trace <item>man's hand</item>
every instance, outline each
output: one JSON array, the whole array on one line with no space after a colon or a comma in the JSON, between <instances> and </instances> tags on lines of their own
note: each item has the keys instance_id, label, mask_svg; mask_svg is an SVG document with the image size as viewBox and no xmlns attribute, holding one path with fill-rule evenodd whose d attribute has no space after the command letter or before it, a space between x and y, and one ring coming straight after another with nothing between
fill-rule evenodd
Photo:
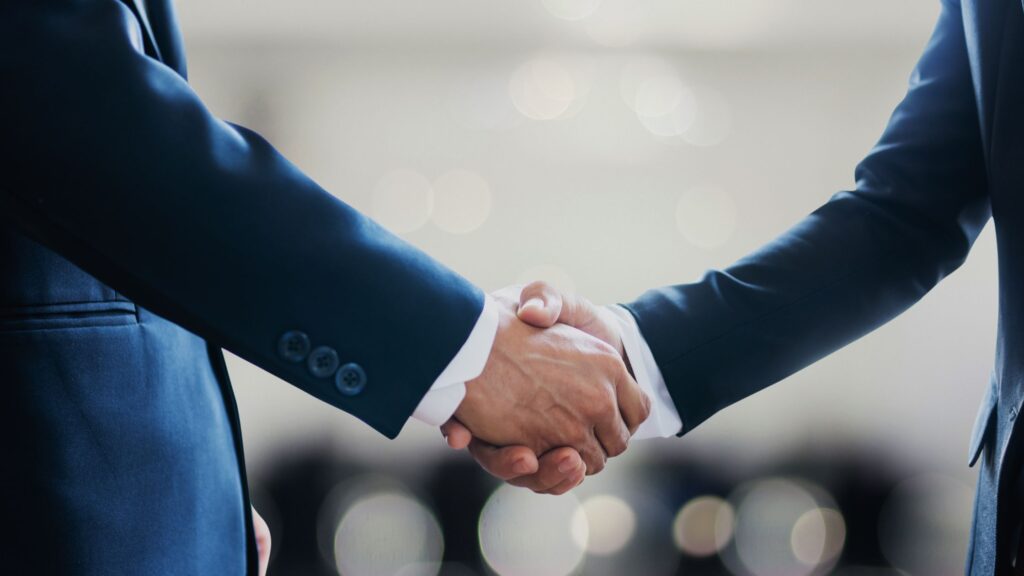
<instances>
[{"instance_id":1,"label":"man's hand","mask_svg":"<svg viewBox=\"0 0 1024 576\"><path fill-rule=\"evenodd\" d=\"M584 472L589 472L578 452L568 446L549 451L538 458L530 448L522 445L497 447L475 436L457 420L453 419L441 428L451 448L459 449L467 448L482 467L493 475L514 485L528 488L538 493L561 494L577 486L584 479ZM557 323L570 325L603 341L613 348L620 358L625 358L618 328L607 310L595 306L583 298L564 294L544 282L535 282L525 287L517 294L514 289L505 289L493 295L498 301L516 310L521 320L539 328L551 327ZM641 393L644 404L644 420L650 411L649 399ZM629 433L636 432L634 426Z\"/></svg>"},{"instance_id":2,"label":"man's hand","mask_svg":"<svg viewBox=\"0 0 1024 576\"><path fill-rule=\"evenodd\" d=\"M576 449L586 465L586 473L593 474L603 469L606 459L620 454L626 449L630 436L647 417L650 409L649 401L630 375L619 352L607 343L567 325L556 325L543 330L526 324L516 317L514 306L507 305L500 308L499 328L491 354L481 376L467 383L467 394L454 417L479 439L495 446L520 445L539 455L562 445ZM525 470L520 462L514 462L513 469Z\"/></svg>"}]
</instances>

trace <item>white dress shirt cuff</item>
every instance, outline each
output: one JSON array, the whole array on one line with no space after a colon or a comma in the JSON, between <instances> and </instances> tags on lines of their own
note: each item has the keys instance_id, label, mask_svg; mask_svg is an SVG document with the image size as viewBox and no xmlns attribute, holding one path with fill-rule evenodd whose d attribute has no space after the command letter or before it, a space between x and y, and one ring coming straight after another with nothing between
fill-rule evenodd
<instances>
[{"instance_id":1,"label":"white dress shirt cuff","mask_svg":"<svg viewBox=\"0 0 1024 576\"><path fill-rule=\"evenodd\" d=\"M465 382L479 376L483 371L490 353L497 331L499 319L497 303L491 296L487 294L482 312L466 341L423 398L413 413L413 417L432 426L440 426L450 419L466 395Z\"/></svg>"},{"instance_id":2,"label":"white dress shirt cuff","mask_svg":"<svg viewBox=\"0 0 1024 576\"><path fill-rule=\"evenodd\" d=\"M646 341L643 337L633 315L625 308L616 305L607 307L617 320L626 356L629 360L636 381L651 400L651 413L647 420L642 423L632 438L636 439L644 439L675 436L683 429L683 423L676 407L670 395L662 374Z\"/></svg>"}]
</instances>

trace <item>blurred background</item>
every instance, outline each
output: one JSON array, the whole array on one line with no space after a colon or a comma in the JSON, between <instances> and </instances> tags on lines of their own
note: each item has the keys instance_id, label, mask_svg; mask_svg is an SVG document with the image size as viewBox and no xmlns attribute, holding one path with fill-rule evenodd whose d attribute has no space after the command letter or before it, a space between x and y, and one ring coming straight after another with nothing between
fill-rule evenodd
<instances>
[{"instance_id":1,"label":"blurred background","mask_svg":"<svg viewBox=\"0 0 1024 576\"><path fill-rule=\"evenodd\" d=\"M487 289L543 278L602 303L629 301L651 286L696 281L706 269L724 266L783 231L853 181L853 167L878 138L938 15L938 0L519 0L352 1L180 0L193 86L219 117L256 129L327 189ZM634 442L629 452L566 497L546 497L500 486L474 467L466 454L447 451L437 430L412 421L395 442L238 359L229 359L242 416L253 497L274 531L273 575L643 575L846 576L962 574L975 475L966 465L970 431L995 350L996 274L992 228L983 233L966 265L907 313L870 336L710 420L685 438Z\"/></svg>"}]
</instances>

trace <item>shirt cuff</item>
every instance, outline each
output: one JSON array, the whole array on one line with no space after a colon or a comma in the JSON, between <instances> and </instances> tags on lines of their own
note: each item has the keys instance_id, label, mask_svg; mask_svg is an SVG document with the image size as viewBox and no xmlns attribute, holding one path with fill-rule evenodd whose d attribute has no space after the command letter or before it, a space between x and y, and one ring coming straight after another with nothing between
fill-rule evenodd
<instances>
[{"instance_id":1,"label":"shirt cuff","mask_svg":"<svg viewBox=\"0 0 1024 576\"><path fill-rule=\"evenodd\" d=\"M481 314L463 346L436 380L422 399L413 413L414 418L432 426L440 426L450 419L466 395L465 382L476 378L482 373L493 345L499 323L498 304L491 296L487 294Z\"/></svg>"},{"instance_id":2,"label":"shirt cuff","mask_svg":"<svg viewBox=\"0 0 1024 576\"><path fill-rule=\"evenodd\" d=\"M617 321L625 353L629 361L636 381L651 400L651 412L649 418L642 423L632 438L636 439L645 439L674 436L683 430L683 423L669 392L662 374L646 341L643 337L633 316L625 308L616 305L607 307Z\"/></svg>"}]
</instances>

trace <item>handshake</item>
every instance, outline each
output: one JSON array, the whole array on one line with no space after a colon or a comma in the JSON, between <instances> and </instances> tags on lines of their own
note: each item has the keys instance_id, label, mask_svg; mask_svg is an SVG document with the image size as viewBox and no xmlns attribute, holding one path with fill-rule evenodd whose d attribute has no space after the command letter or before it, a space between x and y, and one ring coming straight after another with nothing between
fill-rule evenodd
<instances>
[{"instance_id":1,"label":"handshake","mask_svg":"<svg viewBox=\"0 0 1024 576\"><path fill-rule=\"evenodd\" d=\"M453 416L441 429L452 449L467 448L478 463L491 474L514 485L528 488L538 493L563 494L580 484L585 476L601 472L608 458L624 453L631 437L650 414L651 402L631 375L614 314L579 297L562 293L544 282L535 282L518 291L509 287L492 295L499 304L499 326L489 358L480 376L466 383L466 396Z\"/></svg>"}]
</instances>

